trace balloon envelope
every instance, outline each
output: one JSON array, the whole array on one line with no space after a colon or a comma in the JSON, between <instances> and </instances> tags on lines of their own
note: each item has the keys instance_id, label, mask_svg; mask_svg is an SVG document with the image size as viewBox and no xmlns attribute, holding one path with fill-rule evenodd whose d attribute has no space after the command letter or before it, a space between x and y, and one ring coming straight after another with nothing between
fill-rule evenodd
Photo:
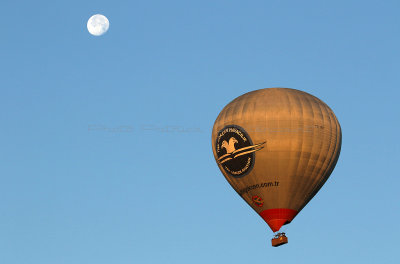
<instances>
[{"instance_id":1,"label":"balloon envelope","mask_svg":"<svg viewBox=\"0 0 400 264\"><path fill-rule=\"evenodd\" d=\"M338 121L332 110L321 100L307 93L297 90L286 88L268 88L247 93L235 99L224 108L215 121L212 133L212 144L214 156L221 171L229 183L236 191L267 223L274 232L279 230L283 224L290 223L293 219L321 188L333 171L339 156L341 145L341 129Z\"/></svg>"}]
</instances>

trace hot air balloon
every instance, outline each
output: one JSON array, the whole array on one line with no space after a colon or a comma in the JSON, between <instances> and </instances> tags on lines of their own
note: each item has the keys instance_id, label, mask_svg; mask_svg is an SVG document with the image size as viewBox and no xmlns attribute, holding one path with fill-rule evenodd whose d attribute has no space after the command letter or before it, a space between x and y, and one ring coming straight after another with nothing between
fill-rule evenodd
<instances>
[{"instance_id":1,"label":"hot air balloon","mask_svg":"<svg viewBox=\"0 0 400 264\"><path fill-rule=\"evenodd\" d=\"M250 92L238 97L228 104L219 114L214 124L212 132L212 143L213 153L218 166L228 182L239 195L260 215L274 232L279 231L282 226L291 222L315 195L329 178L337 162L341 147L341 127L333 111L322 101L316 97L302 91L286 88L267 88ZM284 233L277 233L272 240L273 247L287 243L287 238Z\"/></svg>"}]
</instances>

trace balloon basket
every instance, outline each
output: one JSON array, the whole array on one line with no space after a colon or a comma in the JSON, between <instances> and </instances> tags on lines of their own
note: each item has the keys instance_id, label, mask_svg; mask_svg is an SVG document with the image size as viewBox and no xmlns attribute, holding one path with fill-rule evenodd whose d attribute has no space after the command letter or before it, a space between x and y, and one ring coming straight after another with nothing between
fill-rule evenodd
<instances>
[{"instance_id":1,"label":"balloon basket","mask_svg":"<svg viewBox=\"0 0 400 264\"><path fill-rule=\"evenodd\" d=\"M288 239L285 234L286 233L278 233L273 239L272 237L271 243L272 241L272 246L274 247L278 247L280 246L288 243Z\"/></svg>"}]
</instances>

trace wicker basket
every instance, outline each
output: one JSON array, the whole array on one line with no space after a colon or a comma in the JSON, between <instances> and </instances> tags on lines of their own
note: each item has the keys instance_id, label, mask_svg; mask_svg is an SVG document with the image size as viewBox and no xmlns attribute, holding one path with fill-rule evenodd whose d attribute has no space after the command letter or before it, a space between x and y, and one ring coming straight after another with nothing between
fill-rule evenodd
<instances>
[{"instance_id":1,"label":"wicker basket","mask_svg":"<svg viewBox=\"0 0 400 264\"><path fill-rule=\"evenodd\" d=\"M278 238L274 238L271 240L272 244L273 247L277 247L282 245L288 243L288 238L286 236L282 236Z\"/></svg>"}]
</instances>

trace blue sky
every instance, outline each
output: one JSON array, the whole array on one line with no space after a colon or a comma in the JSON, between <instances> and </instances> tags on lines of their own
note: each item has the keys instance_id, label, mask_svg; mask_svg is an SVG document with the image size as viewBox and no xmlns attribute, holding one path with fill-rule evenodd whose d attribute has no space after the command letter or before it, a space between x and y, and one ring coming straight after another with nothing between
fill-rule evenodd
<instances>
[{"instance_id":1,"label":"blue sky","mask_svg":"<svg viewBox=\"0 0 400 264\"><path fill-rule=\"evenodd\" d=\"M0 38L0 161L0 262L10 264L41 264L210 263L268 263L273 261L304 263L397 263L400 208L398 166L400 153L399 134L399 93L400 44L399 1L310 0L298 1L239 1L235 0L203 1L17 1L3 0L0 6L1 33ZM335 171L320 192L284 231L289 235L289 244L279 248L270 247L271 230L231 188L216 166L211 149L211 128L220 110L235 97L252 90L275 86L296 88L311 93L326 102L336 113L343 130L342 152ZM87 18L96 13L104 14L110 21L110 31L101 37L90 36L86 28Z\"/></svg>"}]
</instances>

